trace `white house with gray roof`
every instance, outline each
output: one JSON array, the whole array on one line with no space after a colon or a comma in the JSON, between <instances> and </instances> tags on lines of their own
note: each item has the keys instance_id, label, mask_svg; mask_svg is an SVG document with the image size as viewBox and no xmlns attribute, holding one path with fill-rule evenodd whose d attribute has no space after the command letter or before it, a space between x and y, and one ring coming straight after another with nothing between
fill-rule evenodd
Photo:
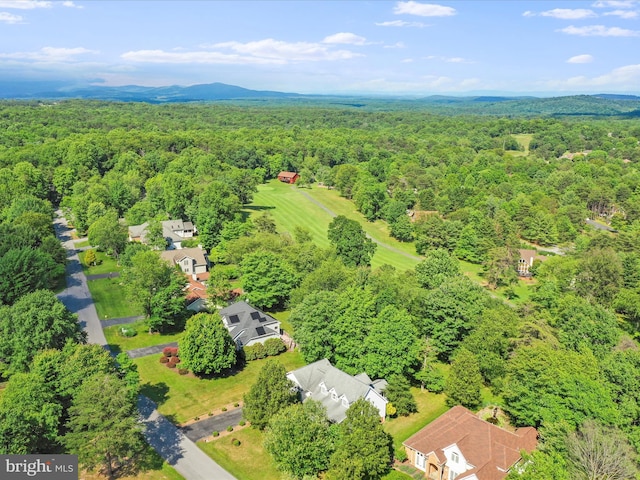
<instances>
[{"instance_id":1,"label":"white house with gray roof","mask_svg":"<svg viewBox=\"0 0 640 480\"><path fill-rule=\"evenodd\" d=\"M182 249L181 242L186 239L193 237L197 230L192 222L180 220L168 220L161 222L163 235L167 243L167 249ZM138 241L146 244L148 221L140 225L128 226L129 241Z\"/></svg>"},{"instance_id":2,"label":"white house with gray roof","mask_svg":"<svg viewBox=\"0 0 640 480\"><path fill-rule=\"evenodd\" d=\"M383 396L383 392L387 385L386 380L380 379L372 381L365 372L352 376L335 367L325 358L298 369L290 372L286 375L297 387L304 401L310 398L321 403L326 409L329 420L335 423L341 423L346 417L346 412L350 405L360 398L364 398L377 408L381 418L385 418L388 400Z\"/></svg>"},{"instance_id":3,"label":"white house with gray roof","mask_svg":"<svg viewBox=\"0 0 640 480\"><path fill-rule=\"evenodd\" d=\"M246 346L252 345L256 343L263 343L270 338L280 338L280 322L267 314L255 308L244 301L239 301L219 311L225 326L236 344L238 350Z\"/></svg>"}]
</instances>

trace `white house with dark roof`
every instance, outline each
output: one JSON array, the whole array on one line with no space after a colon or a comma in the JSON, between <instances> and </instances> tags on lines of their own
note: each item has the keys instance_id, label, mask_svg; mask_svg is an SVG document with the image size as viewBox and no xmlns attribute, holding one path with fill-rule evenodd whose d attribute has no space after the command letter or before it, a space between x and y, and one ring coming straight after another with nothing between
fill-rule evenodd
<instances>
[{"instance_id":1,"label":"white house with dark roof","mask_svg":"<svg viewBox=\"0 0 640 480\"><path fill-rule=\"evenodd\" d=\"M310 398L319 402L326 408L328 418L335 423L341 423L346 417L346 412L350 405L360 398L364 398L377 408L381 419L385 418L388 400L383 396L383 392L387 385L386 380L380 379L373 381L364 372L354 376L350 375L335 367L327 359L323 359L290 372L286 375L297 387L304 401Z\"/></svg>"},{"instance_id":2,"label":"white house with dark roof","mask_svg":"<svg viewBox=\"0 0 640 480\"><path fill-rule=\"evenodd\" d=\"M164 237L167 242L167 249L182 249L181 242L186 239L193 237L197 230L192 222L180 220L168 220L161 222ZM129 241L137 241L142 243L146 243L146 238L148 221L140 225L135 225L128 227Z\"/></svg>"},{"instance_id":3,"label":"white house with dark roof","mask_svg":"<svg viewBox=\"0 0 640 480\"><path fill-rule=\"evenodd\" d=\"M244 301L239 301L219 311L225 326L236 344L238 350L246 346L252 345L256 343L263 343L270 338L280 338L280 322L267 314L255 308Z\"/></svg>"}]
</instances>

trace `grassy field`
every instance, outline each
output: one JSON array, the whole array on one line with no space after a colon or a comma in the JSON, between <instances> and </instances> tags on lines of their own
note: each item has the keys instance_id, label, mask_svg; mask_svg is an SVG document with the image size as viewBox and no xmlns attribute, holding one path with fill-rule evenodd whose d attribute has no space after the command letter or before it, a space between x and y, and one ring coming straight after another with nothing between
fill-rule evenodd
<instances>
[{"instance_id":1,"label":"grassy field","mask_svg":"<svg viewBox=\"0 0 640 480\"><path fill-rule=\"evenodd\" d=\"M109 273L114 272L120 272L122 268L117 264L116 260L108 256L103 252L96 252L97 265L88 267L84 263L84 258L87 252L85 251L79 253L79 258L82 265L84 271L86 275L92 275Z\"/></svg>"},{"instance_id":2,"label":"grassy field","mask_svg":"<svg viewBox=\"0 0 640 480\"><path fill-rule=\"evenodd\" d=\"M359 221L367 233L374 239L382 242L412 256L416 256L413 244L404 244L390 237L387 232L386 223L379 221L374 223L368 222L355 209L352 202L340 197L337 192L321 188L299 189L275 180L258 187L258 191L254 196L254 202L246 208L252 216L258 215L267 210L274 218L278 231L292 233L295 226L302 226L309 230L315 243L322 247L329 247L327 236L328 226L332 219L331 215L307 197L305 193L316 199L336 214L341 214ZM392 265L399 270L406 270L414 267L419 261L379 245L372 261L372 267L376 268L384 264Z\"/></svg>"},{"instance_id":3,"label":"grassy field","mask_svg":"<svg viewBox=\"0 0 640 480\"><path fill-rule=\"evenodd\" d=\"M120 335L119 332L124 325L117 325L108 327L103 329L110 349L115 353L156 345L178 341L182 335L182 332L169 334L148 333L148 326L143 320L134 324L127 325L127 327L132 327L137 331L137 335L133 337L125 337Z\"/></svg>"},{"instance_id":4,"label":"grassy field","mask_svg":"<svg viewBox=\"0 0 640 480\"><path fill-rule=\"evenodd\" d=\"M445 404L445 395L431 393L426 391L422 391L418 388L412 387L411 391L416 401L418 408L418 412L405 417L399 417L387 420L384 425L385 430L394 437L394 446L396 449L401 448L403 442L436 418L449 409Z\"/></svg>"},{"instance_id":5,"label":"grassy field","mask_svg":"<svg viewBox=\"0 0 640 480\"><path fill-rule=\"evenodd\" d=\"M529 155L529 145L533 137L533 134L512 134L511 136L515 138L519 145L524 148L524 151L514 151L510 150L506 152L513 157L525 157Z\"/></svg>"},{"instance_id":6,"label":"grassy field","mask_svg":"<svg viewBox=\"0 0 640 480\"><path fill-rule=\"evenodd\" d=\"M287 332L291 337L294 332L293 327L288 320L291 313L290 309L280 312L270 313L270 315L281 322L281 329Z\"/></svg>"},{"instance_id":7,"label":"grassy field","mask_svg":"<svg viewBox=\"0 0 640 480\"><path fill-rule=\"evenodd\" d=\"M81 240L83 241L74 242L75 249L76 248L80 248L89 247L90 245L89 241L87 240Z\"/></svg>"},{"instance_id":8,"label":"grassy field","mask_svg":"<svg viewBox=\"0 0 640 480\"><path fill-rule=\"evenodd\" d=\"M141 309L135 306L126 300L124 288L120 283L118 278L101 279L88 281L88 286L95 304L99 318L103 319L118 318L142 315L143 313Z\"/></svg>"},{"instance_id":9,"label":"grassy field","mask_svg":"<svg viewBox=\"0 0 640 480\"><path fill-rule=\"evenodd\" d=\"M201 442L196 443L204 452L239 480L279 480L283 477L276 467L271 457L264 449L262 445L263 439L263 433L253 428L246 428L207 443ZM233 437L241 441L240 447L232 445Z\"/></svg>"},{"instance_id":10,"label":"grassy field","mask_svg":"<svg viewBox=\"0 0 640 480\"><path fill-rule=\"evenodd\" d=\"M243 396L255 382L259 372L266 359L248 362L246 366L239 372L226 377L210 379L201 379L191 375L183 376L159 363L160 354L133 360L138 366L142 387L142 394L146 395L158 404L158 410L177 423L182 423L197 416L201 417L218 408L237 402L241 402ZM283 364L287 371L301 367L305 364L299 352L286 352L275 358Z\"/></svg>"}]
</instances>

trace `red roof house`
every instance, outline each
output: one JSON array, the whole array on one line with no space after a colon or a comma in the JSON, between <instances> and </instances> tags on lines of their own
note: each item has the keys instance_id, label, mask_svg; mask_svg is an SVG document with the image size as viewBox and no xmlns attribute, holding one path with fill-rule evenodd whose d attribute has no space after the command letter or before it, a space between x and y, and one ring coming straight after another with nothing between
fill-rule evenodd
<instances>
[{"instance_id":1,"label":"red roof house","mask_svg":"<svg viewBox=\"0 0 640 480\"><path fill-rule=\"evenodd\" d=\"M521 451L531 452L537 447L537 430L532 427L519 428L513 433L481 419L462 406L456 406L439 417L403 443L409 460L416 468L423 471L427 479L486 480L503 480L510 470L521 461Z\"/></svg>"},{"instance_id":2,"label":"red roof house","mask_svg":"<svg viewBox=\"0 0 640 480\"><path fill-rule=\"evenodd\" d=\"M299 177L298 173L292 172L283 171L279 173L277 177L280 181L285 183L294 184L295 182Z\"/></svg>"}]
</instances>

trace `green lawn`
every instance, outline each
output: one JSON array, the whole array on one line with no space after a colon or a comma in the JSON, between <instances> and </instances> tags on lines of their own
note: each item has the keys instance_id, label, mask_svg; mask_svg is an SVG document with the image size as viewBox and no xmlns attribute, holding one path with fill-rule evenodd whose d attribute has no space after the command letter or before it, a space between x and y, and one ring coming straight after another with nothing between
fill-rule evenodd
<instances>
[{"instance_id":1,"label":"green lawn","mask_svg":"<svg viewBox=\"0 0 640 480\"><path fill-rule=\"evenodd\" d=\"M159 354L133 360L138 366L142 387L142 394L146 395L157 403L159 412L170 417L175 423L182 423L197 416L201 417L218 408L237 402L241 402L243 396L255 382L259 372L266 359L248 362L242 370L235 374L227 377L210 379L201 379L191 375L183 376L159 363ZM275 358L279 360L285 367L287 371L301 367L305 364L299 352L286 352Z\"/></svg>"},{"instance_id":2,"label":"green lawn","mask_svg":"<svg viewBox=\"0 0 640 480\"><path fill-rule=\"evenodd\" d=\"M119 334L120 330L124 325L117 325L104 328L104 333L110 348L115 353L156 345L178 341L183 332L167 334L148 333L148 327L145 321L141 321L134 324L130 324L125 326L135 328L137 335L133 337L124 337Z\"/></svg>"},{"instance_id":3,"label":"green lawn","mask_svg":"<svg viewBox=\"0 0 640 480\"><path fill-rule=\"evenodd\" d=\"M426 391L422 391L418 388L412 387L411 391L416 401L418 408L418 412L405 417L400 416L396 418L387 420L384 424L385 430L393 436L395 449L401 448L403 442L436 418L448 410L448 408L445 404L445 394L436 394Z\"/></svg>"},{"instance_id":4,"label":"green lawn","mask_svg":"<svg viewBox=\"0 0 640 480\"><path fill-rule=\"evenodd\" d=\"M196 443L204 452L239 480L279 480L284 477L277 469L271 457L264 449L262 445L263 439L263 433L256 429L250 428L246 428L207 443L201 442ZM232 446L233 437L241 441L240 446Z\"/></svg>"},{"instance_id":5,"label":"green lawn","mask_svg":"<svg viewBox=\"0 0 640 480\"><path fill-rule=\"evenodd\" d=\"M120 283L119 278L107 278L105 279L91 280L87 282L100 319L120 318L125 317L143 315L141 308L135 306L125 299L124 287Z\"/></svg>"},{"instance_id":6,"label":"green lawn","mask_svg":"<svg viewBox=\"0 0 640 480\"><path fill-rule=\"evenodd\" d=\"M292 325L288 320L291 313L290 309L280 312L270 313L271 316L280 321L281 325L281 329L285 331L289 336L293 336L294 331Z\"/></svg>"},{"instance_id":7,"label":"green lawn","mask_svg":"<svg viewBox=\"0 0 640 480\"><path fill-rule=\"evenodd\" d=\"M75 249L76 248L80 248L89 247L90 245L89 241L87 240L82 240L84 241L74 242Z\"/></svg>"},{"instance_id":8,"label":"green lawn","mask_svg":"<svg viewBox=\"0 0 640 480\"><path fill-rule=\"evenodd\" d=\"M274 218L278 231L292 233L295 226L302 226L309 230L315 243L322 247L329 247L327 236L328 226L332 219L331 215L303 194L310 195L335 213L344 215L359 221L365 230L371 237L410 255L417 256L412 243L404 244L388 236L386 223L379 221L374 223L368 222L355 208L352 202L339 196L336 191L322 188L311 188L299 189L290 185L275 180L258 187L258 191L254 196L254 202L246 208L252 216L258 215L267 210ZM392 265L401 271L413 268L418 263L417 259L409 258L402 254L388 249L379 244L372 261L372 267L377 267L384 264Z\"/></svg>"},{"instance_id":9,"label":"green lawn","mask_svg":"<svg viewBox=\"0 0 640 480\"><path fill-rule=\"evenodd\" d=\"M125 466L123 469L116 472L116 477L120 480L183 480L184 478L178 472L159 456L152 447L145 443L145 446L142 452L138 453L135 465L137 468L133 471ZM94 472L93 473L82 471L80 477L84 480L105 480L105 476Z\"/></svg>"},{"instance_id":10,"label":"green lawn","mask_svg":"<svg viewBox=\"0 0 640 480\"><path fill-rule=\"evenodd\" d=\"M86 255L86 251L84 251L79 253L79 258L82 265L84 271L86 275L92 275L109 273L114 272L120 272L122 268L117 264L116 260L110 257L103 252L96 251L97 265L88 267L84 263L84 256Z\"/></svg>"}]
</instances>

